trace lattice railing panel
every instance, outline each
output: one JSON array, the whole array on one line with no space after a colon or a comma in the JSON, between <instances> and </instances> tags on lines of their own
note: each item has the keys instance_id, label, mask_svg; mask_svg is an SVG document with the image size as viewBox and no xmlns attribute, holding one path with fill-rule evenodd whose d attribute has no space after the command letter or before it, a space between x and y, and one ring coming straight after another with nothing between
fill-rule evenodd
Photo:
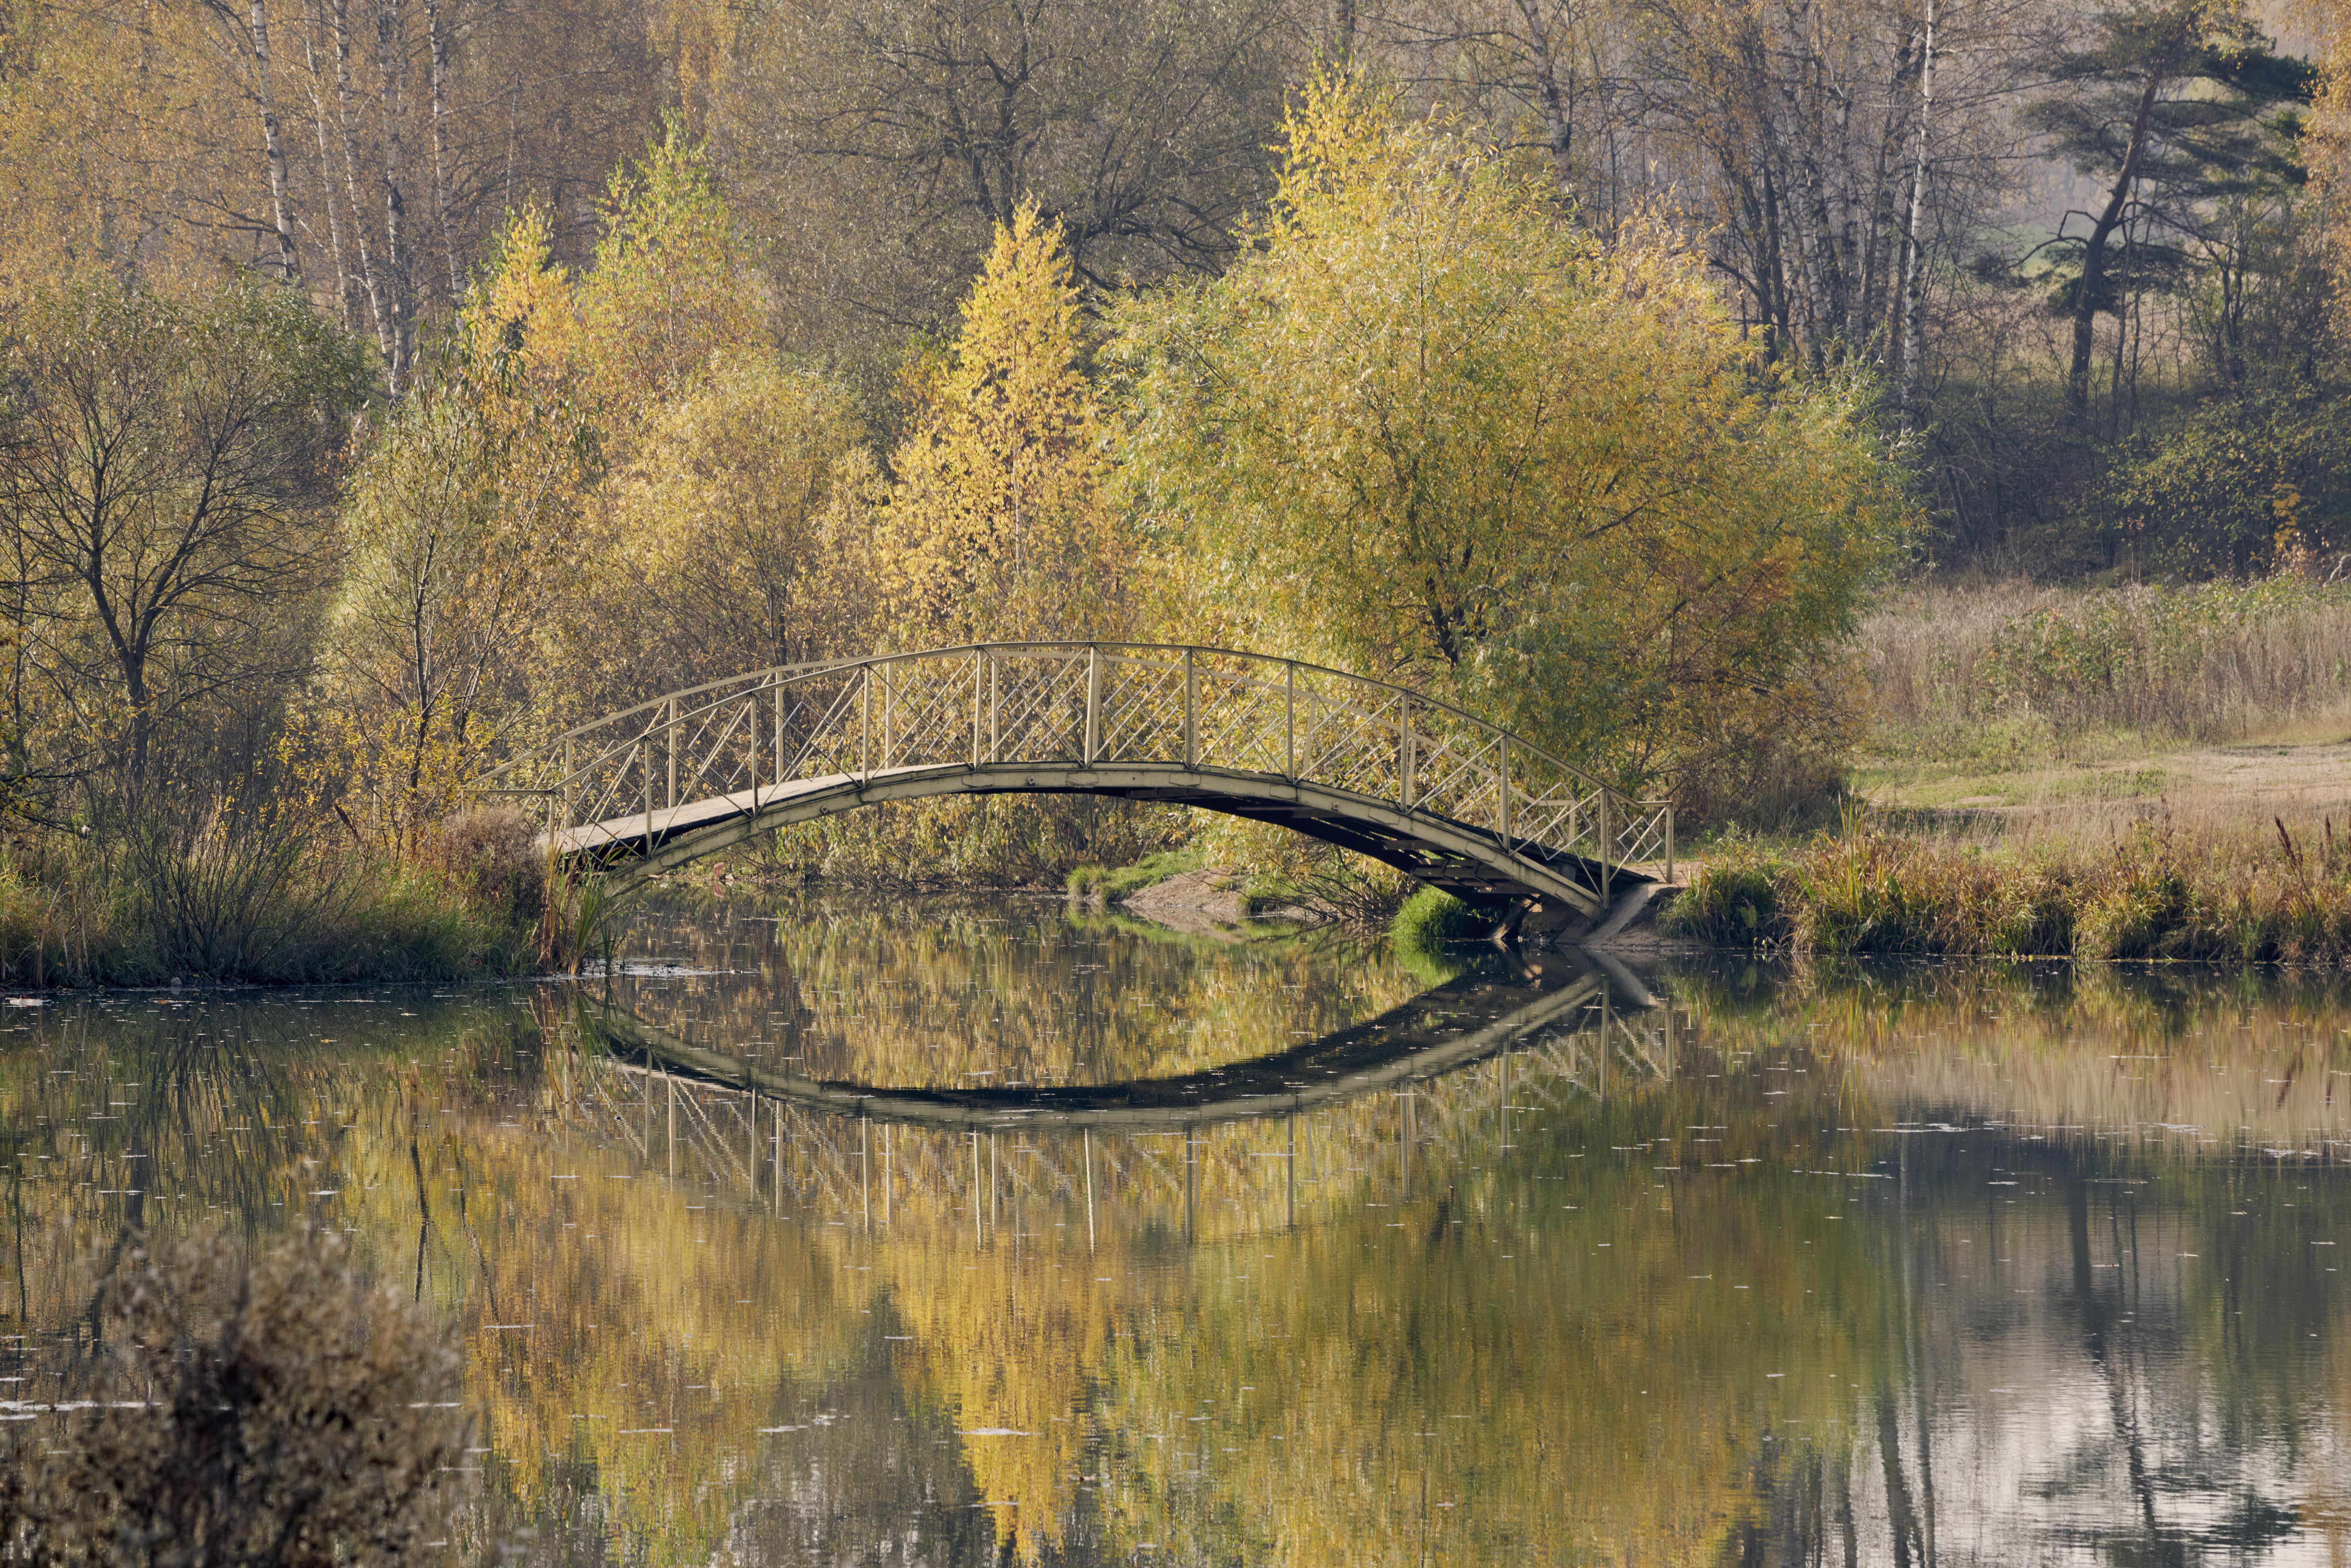
<instances>
[{"instance_id":1,"label":"lattice railing panel","mask_svg":"<svg viewBox=\"0 0 2351 1568\"><path fill-rule=\"evenodd\" d=\"M877 719L877 739L870 766L873 769L968 764L974 756L975 687L979 666L967 657L960 661L898 660L874 666L872 702Z\"/></svg>"},{"instance_id":2,"label":"lattice railing panel","mask_svg":"<svg viewBox=\"0 0 2351 1568\"><path fill-rule=\"evenodd\" d=\"M1612 859L1620 863L1641 863L1665 861L1669 857L1671 834L1670 807L1658 807L1637 811L1614 835L1616 841Z\"/></svg>"},{"instance_id":3,"label":"lattice railing panel","mask_svg":"<svg viewBox=\"0 0 2351 1568\"><path fill-rule=\"evenodd\" d=\"M1082 758L1086 723L1088 661L1084 653L999 653L994 659L990 699L995 717L991 759L999 762L1075 762Z\"/></svg>"},{"instance_id":4,"label":"lattice railing panel","mask_svg":"<svg viewBox=\"0 0 2351 1568\"><path fill-rule=\"evenodd\" d=\"M781 779L852 775L862 770L863 711L868 673L862 668L791 682L784 685L783 764L776 776Z\"/></svg>"},{"instance_id":5,"label":"lattice railing panel","mask_svg":"<svg viewBox=\"0 0 2351 1568\"><path fill-rule=\"evenodd\" d=\"M665 727L664 744L677 755L676 786L671 804L735 792L750 787L759 758L758 744L761 716L757 707L756 694L730 694L707 706L682 713L675 723Z\"/></svg>"},{"instance_id":6,"label":"lattice railing panel","mask_svg":"<svg viewBox=\"0 0 2351 1568\"><path fill-rule=\"evenodd\" d=\"M1620 797L1549 755L1442 703L1332 670L1223 650L1071 643L991 645L757 673L659 699L581 728L498 769L476 788L523 799L551 828L598 828L617 849L641 843L664 812L789 782L906 769L1032 764L1183 766L1283 777L1477 830L1556 869L1567 862L1672 862L1670 805Z\"/></svg>"},{"instance_id":7,"label":"lattice railing panel","mask_svg":"<svg viewBox=\"0 0 2351 1568\"><path fill-rule=\"evenodd\" d=\"M1333 692L1319 680L1311 695L1301 694L1298 777L1388 801L1401 799L1404 738L1395 701L1377 706L1357 700L1357 694L1343 689Z\"/></svg>"},{"instance_id":8,"label":"lattice railing panel","mask_svg":"<svg viewBox=\"0 0 2351 1568\"><path fill-rule=\"evenodd\" d=\"M1466 824L1491 829L1499 823L1500 742L1497 737L1476 732L1429 733L1416 727L1416 745L1414 764L1414 800L1415 808Z\"/></svg>"},{"instance_id":9,"label":"lattice railing panel","mask_svg":"<svg viewBox=\"0 0 2351 1568\"><path fill-rule=\"evenodd\" d=\"M1240 771L1287 773L1290 766L1288 695L1280 665L1238 664L1220 659L1199 662L1196 723L1200 765Z\"/></svg>"},{"instance_id":10,"label":"lattice railing panel","mask_svg":"<svg viewBox=\"0 0 2351 1568\"><path fill-rule=\"evenodd\" d=\"M1104 658L1102 667L1102 707L1095 757L1097 761L1142 761L1183 762L1186 758L1186 683L1184 661L1177 658Z\"/></svg>"}]
</instances>

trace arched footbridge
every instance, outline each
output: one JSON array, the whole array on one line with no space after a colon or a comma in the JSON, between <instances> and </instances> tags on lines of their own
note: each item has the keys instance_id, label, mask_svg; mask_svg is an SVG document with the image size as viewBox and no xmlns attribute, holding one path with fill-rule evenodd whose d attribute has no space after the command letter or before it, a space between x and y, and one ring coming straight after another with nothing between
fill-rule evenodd
<instances>
[{"instance_id":1,"label":"arched footbridge","mask_svg":"<svg viewBox=\"0 0 2351 1568\"><path fill-rule=\"evenodd\" d=\"M475 792L532 801L556 853L605 867L622 895L647 879L778 827L870 804L946 796L1019 793L1081 794L1182 804L1274 823L1386 862L1420 881L1466 896L1561 903L1596 917L1629 883L1671 878L1674 841L1670 803L1626 799L1521 738L1451 706L1385 683L1286 659L1203 647L1071 643L983 644L768 669L671 694L571 730L477 779Z\"/></svg>"}]
</instances>

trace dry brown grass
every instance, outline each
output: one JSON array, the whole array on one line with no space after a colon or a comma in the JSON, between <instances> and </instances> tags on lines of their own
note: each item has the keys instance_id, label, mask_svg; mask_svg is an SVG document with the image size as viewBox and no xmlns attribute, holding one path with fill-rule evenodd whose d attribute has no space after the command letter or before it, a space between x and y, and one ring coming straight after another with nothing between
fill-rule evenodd
<instances>
[{"instance_id":1,"label":"dry brown grass","mask_svg":"<svg viewBox=\"0 0 2351 1568\"><path fill-rule=\"evenodd\" d=\"M1735 849L1711 858L1662 919L1668 933L1719 943L1782 947L1802 953L2273 962L2338 966L2351 960L2351 842L2329 822L2298 837L2278 821L2266 841L2235 826L2200 833L2146 823L2105 844L2045 840L2036 846L1991 848L1942 836L1892 832L1855 821L1791 850Z\"/></svg>"},{"instance_id":2,"label":"dry brown grass","mask_svg":"<svg viewBox=\"0 0 2351 1568\"><path fill-rule=\"evenodd\" d=\"M2340 739L2351 727L2351 586L2281 578L2257 583L2078 590L2013 584L1916 588L1889 600L1864 622L1861 647L1879 719L1875 749L1896 757L2019 761L2168 745L2228 743L2296 735Z\"/></svg>"}]
</instances>

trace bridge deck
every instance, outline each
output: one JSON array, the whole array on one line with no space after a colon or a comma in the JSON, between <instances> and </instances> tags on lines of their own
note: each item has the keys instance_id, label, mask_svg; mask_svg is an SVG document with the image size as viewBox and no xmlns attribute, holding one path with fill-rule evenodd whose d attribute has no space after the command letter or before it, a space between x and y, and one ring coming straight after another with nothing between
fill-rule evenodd
<instances>
[{"instance_id":1,"label":"bridge deck","mask_svg":"<svg viewBox=\"0 0 2351 1568\"><path fill-rule=\"evenodd\" d=\"M615 893L768 830L862 805L957 794L1079 793L1186 805L1275 824L1384 862L1419 880L1462 894L1520 899L1598 915L1625 883L1648 881L1651 859L1674 860L1671 802L1633 800L1558 758L1453 706L1400 686L1284 659L1202 647L1059 643L987 644L752 671L671 695L584 725L499 767L475 788L532 801L555 853L597 861L611 871Z\"/></svg>"},{"instance_id":2,"label":"bridge deck","mask_svg":"<svg viewBox=\"0 0 2351 1568\"><path fill-rule=\"evenodd\" d=\"M1550 897L1597 915L1592 888L1607 885L1596 862L1522 839L1506 846L1488 829L1278 775L1167 764L1050 765L1033 763L920 766L803 778L556 831L540 838L539 844L561 855L631 857L643 873L668 869L756 832L868 803L952 794L1083 793L1191 806L1277 824L1382 861L1424 882L1468 897L1539 902ZM1655 880L1646 868L1618 864L1605 873L1618 885Z\"/></svg>"}]
</instances>

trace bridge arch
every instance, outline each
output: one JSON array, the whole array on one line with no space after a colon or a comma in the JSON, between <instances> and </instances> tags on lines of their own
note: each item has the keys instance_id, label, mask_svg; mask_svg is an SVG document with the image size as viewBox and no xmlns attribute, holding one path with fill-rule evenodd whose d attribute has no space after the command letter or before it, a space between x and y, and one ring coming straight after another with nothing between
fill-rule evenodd
<instances>
[{"instance_id":1,"label":"bridge arch","mask_svg":"<svg viewBox=\"0 0 2351 1568\"><path fill-rule=\"evenodd\" d=\"M1614 984L1604 967L1539 975L1462 977L1361 1022L1274 1055L1165 1078L1107 1084L953 1089L875 1086L819 1079L701 1045L623 1006L583 1002L578 1017L608 1044L658 1069L818 1110L907 1126L957 1131L1036 1125L1126 1133L1163 1132L1311 1112L1449 1073L1466 1065L1558 1040L1592 1034L1604 1050L1616 1050L1621 1029L1633 1062L1647 1064L1647 1046L1625 1020L1658 1004L1636 981Z\"/></svg>"},{"instance_id":2,"label":"bridge arch","mask_svg":"<svg viewBox=\"0 0 2351 1568\"><path fill-rule=\"evenodd\" d=\"M979 644L760 670L668 695L578 727L507 762L475 783L475 792L525 800L542 822L542 842L567 859L603 866L623 895L649 878L778 827L872 804L960 794L1074 793L1185 804L1279 825L1376 858L1425 883L1468 896L1558 902L1593 916L1658 862L1669 881L1674 850L1670 803L1626 799L1540 748L1455 706L1383 682L1290 660L1206 647L1101 642Z\"/></svg>"}]
</instances>

